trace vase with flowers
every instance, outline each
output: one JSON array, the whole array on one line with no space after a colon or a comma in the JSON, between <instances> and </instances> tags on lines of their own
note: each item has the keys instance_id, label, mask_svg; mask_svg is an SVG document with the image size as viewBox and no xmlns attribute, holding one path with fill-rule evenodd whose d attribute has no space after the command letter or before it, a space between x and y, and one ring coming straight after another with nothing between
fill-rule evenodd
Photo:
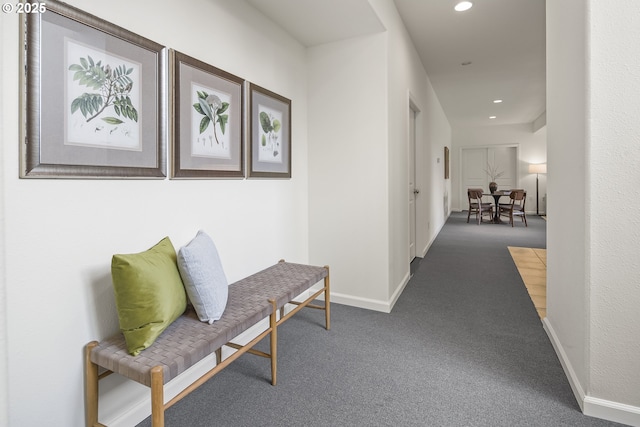
<instances>
[{"instance_id":1,"label":"vase with flowers","mask_svg":"<svg viewBox=\"0 0 640 427\"><path fill-rule=\"evenodd\" d=\"M491 180L489 184L489 189L491 193L493 193L497 190L498 186L496 182L497 179L504 175L504 171L499 171L497 165L492 166L490 163L487 163L487 169L485 169Z\"/></svg>"}]
</instances>

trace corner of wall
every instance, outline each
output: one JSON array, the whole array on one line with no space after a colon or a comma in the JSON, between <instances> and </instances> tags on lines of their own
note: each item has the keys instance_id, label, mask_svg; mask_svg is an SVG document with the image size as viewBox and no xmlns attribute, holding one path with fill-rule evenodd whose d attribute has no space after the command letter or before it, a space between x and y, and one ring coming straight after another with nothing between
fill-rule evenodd
<instances>
[{"instance_id":1,"label":"corner of wall","mask_svg":"<svg viewBox=\"0 0 640 427\"><path fill-rule=\"evenodd\" d=\"M568 379L576 400L580 407L580 409L584 411L584 406L585 392L572 366L571 362L563 348L562 344L553 327L551 322L547 316L543 320L543 326L550 340L565 373Z\"/></svg>"},{"instance_id":2,"label":"corner of wall","mask_svg":"<svg viewBox=\"0 0 640 427\"><path fill-rule=\"evenodd\" d=\"M577 402L584 415L633 426L640 426L640 407L610 401L593 397L586 394L572 366L571 362L564 349L548 317L543 320L543 326L561 363Z\"/></svg>"}]
</instances>

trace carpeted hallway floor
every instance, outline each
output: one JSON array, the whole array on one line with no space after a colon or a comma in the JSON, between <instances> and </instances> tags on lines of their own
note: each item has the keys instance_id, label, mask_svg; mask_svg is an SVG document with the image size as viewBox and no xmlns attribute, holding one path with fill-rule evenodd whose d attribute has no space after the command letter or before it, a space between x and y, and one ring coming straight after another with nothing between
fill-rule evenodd
<instances>
[{"instance_id":1,"label":"carpeted hallway floor","mask_svg":"<svg viewBox=\"0 0 640 427\"><path fill-rule=\"evenodd\" d=\"M198 426L576 426L613 426L617 424L584 416L579 409L562 368L544 331L538 315L507 247L545 248L545 222L538 217L530 218L529 227L511 227L507 225L466 223L466 214L453 213L424 257L390 315L332 303L332 330L323 329L323 312L314 310L303 311L279 328L278 386L271 386L268 361L247 354L166 412L167 427ZM332 284L340 283L340 277L332 277ZM150 426L149 418L139 425Z\"/></svg>"}]
</instances>

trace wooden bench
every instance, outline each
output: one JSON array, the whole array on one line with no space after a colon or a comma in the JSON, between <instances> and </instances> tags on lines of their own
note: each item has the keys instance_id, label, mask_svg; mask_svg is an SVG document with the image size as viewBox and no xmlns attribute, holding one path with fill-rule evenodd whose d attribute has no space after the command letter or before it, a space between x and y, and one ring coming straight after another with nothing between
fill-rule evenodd
<instances>
[{"instance_id":1,"label":"wooden bench","mask_svg":"<svg viewBox=\"0 0 640 427\"><path fill-rule=\"evenodd\" d=\"M223 316L212 324L201 322L190 308L163 332L152 345L137 356L133 356L127 352L124 336L120 333L101 342L93 341L85 346L85 387L86 423L88 427L105 426L98 421L98 381L111 373L117 373L149 387L151 392L151 414L153 427L164 427L164 411L201 385L246 352L268 358L271 362L272 385L276 385L277 363L277 327L305 307L325 310L326 329L330 330L330 307L329 268L290 263L282 261L275 265L230 285L227 304ZM164 404L164 385L215 351L217 365ZM233 344L232 339L269 316L269 326L246 345ZM302 302L292 301L297 297L322 280L324 286ZM270 334L270 353L258 351L252 347ZM230 347L237 350L222 361L222 346ZM324 293L324 306L314 305L310 303ZM297 306L285 315L284 306L289 303Z\"/></svg>"}]
</instances>

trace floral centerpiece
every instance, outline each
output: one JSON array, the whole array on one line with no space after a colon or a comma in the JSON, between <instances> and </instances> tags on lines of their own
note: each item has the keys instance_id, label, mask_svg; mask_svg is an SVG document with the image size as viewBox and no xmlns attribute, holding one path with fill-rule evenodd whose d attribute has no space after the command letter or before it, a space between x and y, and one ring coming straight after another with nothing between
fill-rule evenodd
<instances>
[{"instance_id":1,"label":"floral centerpiece","mask_svg":"<svg viewBox=\"0 0 640 427\"><path fill-rule=\"evenodd\" d=\"M497 189L498 186L496 182L497 179L504 175L504 171L499 171L497 165L492 166L490 163L487 163L488 168L484 170L489 176L491 178L491 182L489 184L489 189L491 193L494 193Z\"/></svg>"}]
</instances>

